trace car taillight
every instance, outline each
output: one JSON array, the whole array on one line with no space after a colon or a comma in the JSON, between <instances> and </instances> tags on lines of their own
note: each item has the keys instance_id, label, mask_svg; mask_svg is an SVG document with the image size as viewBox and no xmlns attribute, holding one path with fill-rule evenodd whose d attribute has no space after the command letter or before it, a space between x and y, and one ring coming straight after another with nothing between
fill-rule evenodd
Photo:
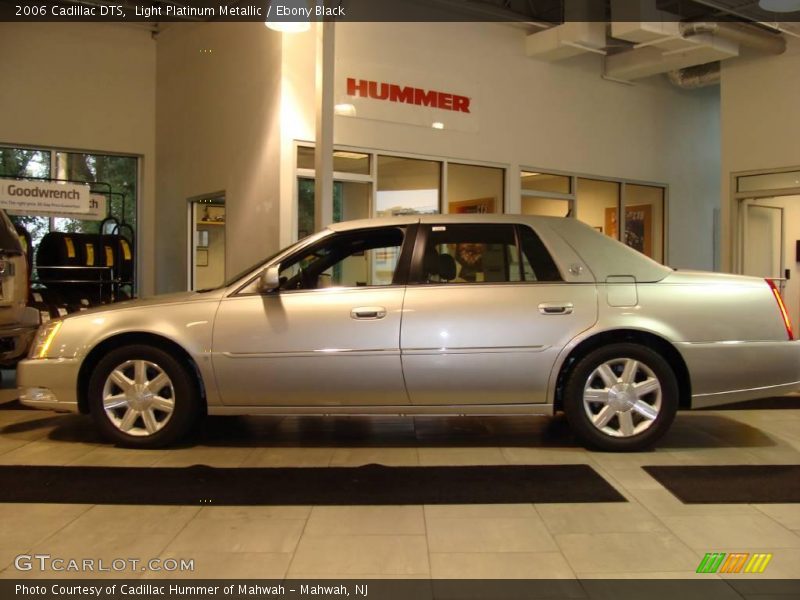
<instances>
[{"instance_id":1,"label":"car taillight","mask_svg":"<svg viewBox=\"0 0 800 600\"><path fill-rule=\"evenodd\" d=\"M787 311L779 290L772 279L765 279L770 288L777 302L780 312L782 316L789 340L794 340L792 325Z\"/></svg>"}]
</instances>

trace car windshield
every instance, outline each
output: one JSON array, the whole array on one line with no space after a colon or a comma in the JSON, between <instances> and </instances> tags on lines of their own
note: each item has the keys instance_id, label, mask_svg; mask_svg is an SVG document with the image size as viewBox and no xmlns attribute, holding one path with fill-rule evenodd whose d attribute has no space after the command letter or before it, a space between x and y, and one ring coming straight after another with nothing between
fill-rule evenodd
<instances>
[{"instance_id":1,"label":"car windshield","mask_svg":"<svg viewBox=\"0 0 800 600\"><path fill-rule=\"evenodd\" d=\"M236 274L217 287L204 288L196 290L199 293L204 293L227 287L233 284L252 272L257 270L261 267L272 261L277 257L283 254L292 252L294 249L299 248L315 241L329 232L325 230L311 235L310 235L287 247L282 249L266 258L261 260Z\"/></svg>"}]
</instances>

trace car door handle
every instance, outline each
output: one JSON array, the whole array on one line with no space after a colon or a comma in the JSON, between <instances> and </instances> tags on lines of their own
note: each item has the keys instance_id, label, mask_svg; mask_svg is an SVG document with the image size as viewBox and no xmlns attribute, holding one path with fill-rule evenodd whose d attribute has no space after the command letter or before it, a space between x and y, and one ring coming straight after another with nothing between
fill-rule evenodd
<instances>
[{"instance_id":1,"label":"car door handle","mask_svg":"<svg viewBox=\"0 0 800 600\"><path fill-rule=\"evenodd\" d=\"M386 309L382 307L373 306L375 307L359 307L351 309L351 318L361 320L375 320L384 318L386 315Z\"/></svg>"},{"instance_id":2,"label":"car door handle","mask_svg":"<svg viewBox=\"0 0 800 600\"><path fill-rule=\"evenodd\" d=\"M570 314L573 312L574 306L572 303L542 303L538 305L539 312L545 315L561 315Z\"/></svg>"}]
</instances>

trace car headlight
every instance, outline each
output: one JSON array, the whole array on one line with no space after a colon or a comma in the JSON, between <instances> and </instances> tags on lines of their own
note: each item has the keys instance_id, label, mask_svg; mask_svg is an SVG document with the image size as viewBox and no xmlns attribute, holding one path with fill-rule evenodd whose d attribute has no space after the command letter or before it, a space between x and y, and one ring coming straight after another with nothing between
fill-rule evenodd
<instances>
[{"instance_id":1,"label":"car headlight","mask_svg":"<svg viewBox=\"0 0 800 600\"><path fill-rule=\"evenodd\" d=\"M52 321L39 329L31 349L30 356L31 359L41 359L47 357L50 348L63 322L59 320L57 321Z\"/></svg>"}]
</instances>

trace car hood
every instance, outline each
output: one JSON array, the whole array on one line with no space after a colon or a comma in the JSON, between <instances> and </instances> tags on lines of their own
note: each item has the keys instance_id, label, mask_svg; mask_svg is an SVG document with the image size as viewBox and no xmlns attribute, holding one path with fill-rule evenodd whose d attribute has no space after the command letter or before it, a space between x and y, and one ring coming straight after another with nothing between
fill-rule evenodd
<instances>
[{"instance_id":1,"label":"car hood","mask_svg":"<svg viewBox=\"0 0 800 600\"><path fill-rule=\"evenodd\" d=\"M182 292L152 296L147 298L124 301L93 308L69 315L68 318L100 313L116 310L135 309L147 307L155 307L159 306L190 303L202 301L219 301L224 295L225 289L221 288L205 292Z\"/></svg>"}]
</instances>

